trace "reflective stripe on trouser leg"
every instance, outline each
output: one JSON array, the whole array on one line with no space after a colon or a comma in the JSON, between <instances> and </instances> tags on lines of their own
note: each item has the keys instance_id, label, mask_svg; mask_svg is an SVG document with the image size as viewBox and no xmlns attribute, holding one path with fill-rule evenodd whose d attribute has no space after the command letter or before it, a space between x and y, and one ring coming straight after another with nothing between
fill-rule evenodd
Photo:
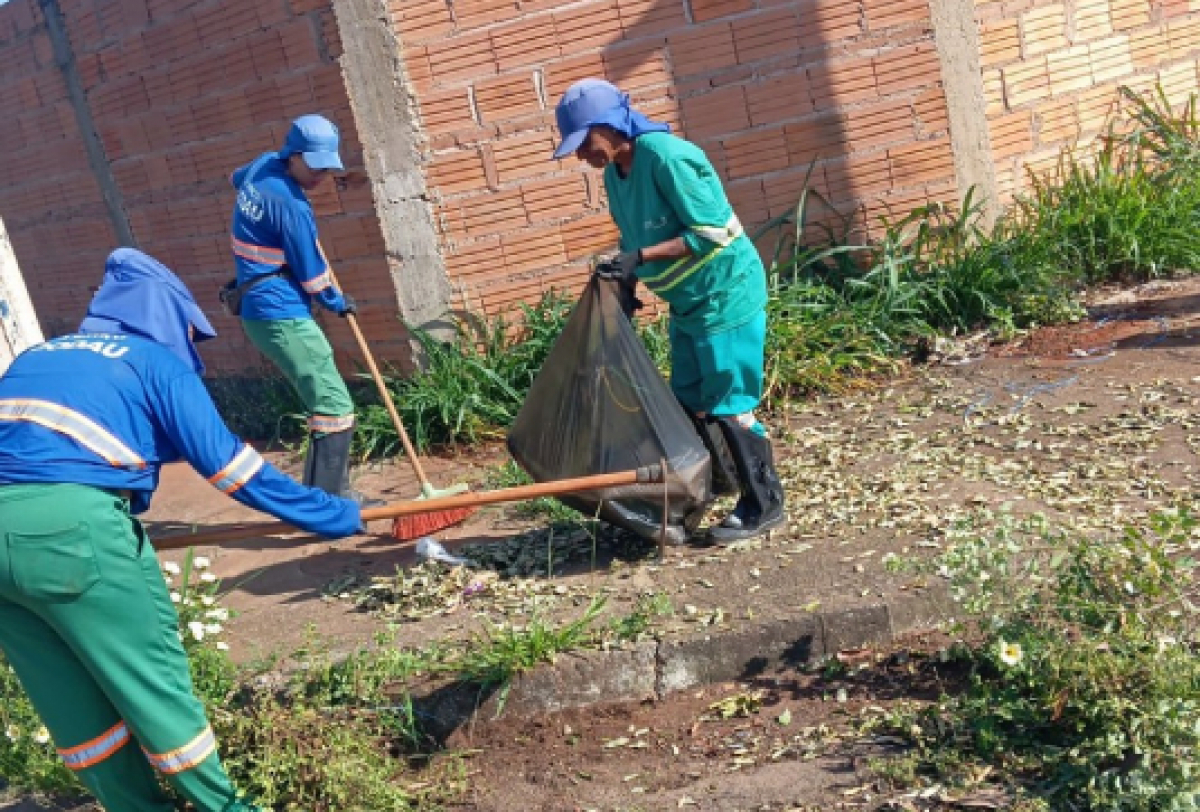
<instances>
[{"instance_id":1,"label":"reflective stripe on trouser leg","mask_svg":"<svg viewBox=\"0 0 1200 812\"><path fill-rule=\"evenodd\" d=\"M354 405L344 380L337 369L332 349L320 326L312 319L286 319L275 321L242 320L243 328L253 344L276 365L298 394L310 415L337 421L353 421ZM322 433L344 429L312 428Z\"/></svg>"},{"instance_id":2,"label":"reflective stripe on trouser leg","mask_svg":"<svg viewBox=\"0 0 1200 812\"><path fill-rule=\"evenodd\" d=\"M145 752L180 756L171 764L190 768L162 775L201 812L218 812L242 808L214 750L202 757L196 737L209 726L202 705L193 693L187 659L178 635L178 619L151 544L122 501L100 490L79 486L0 486L0 525L6 532L10 561L23 533L38 540L41 552L61 547L60 565L48 568L26 549L14 557L31 568L13 581L22 585L23 593L0 592L7 600L18 601L52 628L51 638L75 656L79 670L90 675L91 693L59 683L45 698L47 726L52 729L59 747L67 750L96 738L123 720L132 735L130 743L77 774L97 793L125 793L118 800L104 805L112 812L171 809L142 790L134 800L132 786L155 782ZM42 666L42 649L12 641L8 623L0 622L5 648L31 649L32 683L50 677ZM85 730L82 726L92 707L107 707L104 718L91 718ZM56 723L51 718L69 703L73 713ZM68 600L54 595L66 587L77 591ZM178 752L192 743L198 746L184 753Z\"/></svg>"}]
</instances>

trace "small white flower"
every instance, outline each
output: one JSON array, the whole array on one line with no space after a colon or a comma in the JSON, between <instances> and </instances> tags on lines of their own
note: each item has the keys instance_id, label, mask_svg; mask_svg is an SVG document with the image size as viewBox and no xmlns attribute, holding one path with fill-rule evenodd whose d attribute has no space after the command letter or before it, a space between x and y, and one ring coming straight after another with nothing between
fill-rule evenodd
<instances>
[{"instance_id":1,"label":"small white flower","mask_svg":"<svg viewBox=\"0 0 1200 812\"><path fill-rule=\"evenodd\" d=\"M204 571L200 576L200 580L204 582L213 582L217 580L217 578L212 572Z\"/></svg>"},{"instance_id":2,"label":"small white flower","mask_svg":"<svg viewBox=\"0 0 1200 812\"><path fill-rule=\"evenodd\" d=\"M34 741L39 744L44 744L50 741L50 734L46 727L42 726L36 732L33 737Z\"/></svg>"},{"instance_id":3,"label":"small white flower","mask_svg":"<svg viewBox=\"0 0 1200 812\"><path fill-rule=\"evenodd\" d=\"M1162 653L1168 648L1178 644L1178 640L1172 636L1162 636L1158 638L1157 644L1158 643L1157 647L1158 653Z\"/></svg>"},{"instance_id":4,"label":"small white flower","mask_svg":"<svg viewBox=\"0 0 1200 812\"><path fill-rule=\"evenodd\" d=\"M202 570L208 568L211 563L209 558L202 556L198 556L193 559L193 564L194 568Z\"/></svg>"},{"instance_id":5,"label":"small white flower","mask_svg":"<svg viewBox=\"0 0 1200 812\"><path fill-rule=\"evenodd\" d=\"M169 585L173 584L174 580L173 576L169 574L164 574L164 582Z\"/></svg>"},{"instance_id":6,"label":"small white flower","mask_svg":"<svg viewBox=\"0 0 1200 812\"><path fill-rule=\"evenodd\" d=\"M999 656L1002 662L1009 666L1017 666L1023 659L1023 650L1019 643L1009 643L1002 640L998 640Z\"/></svg>"},{"instance_id":7,"label":"small white flower","mask_svg":"<svg viewBox=\"0 0 1200 812\"><path fill-rule=\"evenodd\" d=\"M1134 585L1129 581L1125 581L1123 586L1126 592L1131 595L1136 595L1137 591Z\"/></svg>"},{"instance_id":8,"label":"small white flower","mask_svg":"<svg viewBox=\"0 0 1200 812\"><path fill-rule=\"evenodd\" d=\"M219 634L222 630L223 627L217 623L210 624L206 624L204 627L205 632L208 634L213 635Z\"/></svg>"},{"instance_id":9,"label":"small white flower","mask_svg":"<svg viewBox=\"0 0 1200 812\"><path fill-rule=\"evenodd\" d=\"M220 641L215 644L217 650L224 651L228 651L230 647L226 642Z\"/></svg>"},{"instance_id":10,"label":"small white flower","mask_svg":"<svg viewBox=\"0 0 1200 812\"><path fill-rule=\"evenodd\" d=\"M197 641L199 641L203 639L205 635L205 625L197 621L188 622L188 628L193 638Z\"/></svg>"},{"instance_id":11,"label":"small white flower","mask_svg":"<svg viewBox=\"0 0 1200 812\"><path fill-rule=\"evenodd\" d=\"M206 612L206 617L219 621L224 621L228 619L228 610L223 608L218 608Z\"/></svg>"},{"instance_id":12,"label":"small white flower","mask_svg":"<svg viewBox=\"0 0 1200 812\"><path fill-rule=\"evenodd\" d=\"M180 574L181 570L178 564L171 561L167 561L162 564L162 569L167 573L171 575L176 575Z\"/></svg>"},{"instance_id":13,"label":"small white flower","mask_svg":"<svg viewBox=\"0 0 1200 812\"><path fill-rule=\"evenodd\" d=\"M5 733L7 738L11 741L17 741L21 734L20 728L15 725L9 725L6 729Z\"/></svg>"},{"instance_id":14,"label":"small white flower","mask_svg":"<svg viewBox=\"0 0 1200 812\"><path fill-rule=\"evenodd\" d=\"M981 570L979 574L979 580L982 582L987 582L991 577L989 572L985 570Z\"/></svg>"},{"instance_id":15,"label":"small white flower","mask_svg":"<svg viewBox=\"0 0 1200 812\"><path fill-rule=\"evenodd\" d=\"M212 606L216 601L215 597L209 596L202 596L201 601L202 605L207 606Z\"/></svg>"},{"instance_id":16,"label":"small white flower","mask_svg":"<svg viewBox=\"0 0 1200 812\"><path fill-rule=\"evenodd\" d=\"M182 598L180 594L173 590L170 594L170 598L171 602L177 604L181 602Z\"/></svg>"}]
</instances>

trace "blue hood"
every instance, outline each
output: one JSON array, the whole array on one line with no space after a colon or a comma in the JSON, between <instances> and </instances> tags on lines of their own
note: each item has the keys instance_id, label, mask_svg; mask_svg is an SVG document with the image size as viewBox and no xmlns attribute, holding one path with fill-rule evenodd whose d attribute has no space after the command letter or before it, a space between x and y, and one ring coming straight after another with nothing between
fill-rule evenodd
<instances>
[{"instance_id":1,"label":"blue hood","mask_svg":"<svg viewBox=\"0 0 1200 812\"><path fill-rule=\"evenodd\" d=\"M144 337L163 345L201 374L205 368L194 344L215 337L216 333L183 282L165 266L145 253L132 248L119 248L111 253L106 262L104 281L90 303L87 316L80 325L81 332L119 332ZM189 327L194 328L194 339L189 338Z\"/></svg>"}]
</instances>

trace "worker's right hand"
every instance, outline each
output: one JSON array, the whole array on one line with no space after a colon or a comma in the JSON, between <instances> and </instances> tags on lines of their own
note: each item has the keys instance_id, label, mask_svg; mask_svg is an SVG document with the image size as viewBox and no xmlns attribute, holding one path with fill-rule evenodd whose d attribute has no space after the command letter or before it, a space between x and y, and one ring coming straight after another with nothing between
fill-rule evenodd
<instances>
[{"instance_id":1,"label":"worker's right hand","mask_svg":"<svg viewBox=\"0 0 1200 812\"><path fill-rule=\"evenodd\" d=\"M621 252L616 257L599 263L595 270L595 275L602 278L625 280L636 280L636 270L642 263L641 250L627 252Z\"/></svg>"},{"instance_id":2,"label":"worker's right hand","mask_svg":"<svg viewBox=\"0 0 1200 812\"><path fill-rule=\"evenodd\" d=\"M343 293L342 296L343 302L343 306L336 314L343 318L349 314L357 314L357 305L355 300L348 294Z\"/></svg>"}]
</instances>

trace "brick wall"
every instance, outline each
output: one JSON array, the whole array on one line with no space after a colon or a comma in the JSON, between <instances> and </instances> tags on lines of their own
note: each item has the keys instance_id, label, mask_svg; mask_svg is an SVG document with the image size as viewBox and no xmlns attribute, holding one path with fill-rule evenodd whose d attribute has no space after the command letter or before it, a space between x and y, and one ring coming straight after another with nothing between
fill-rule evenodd
<instances>
[{"instance_id":1,"label":"brick wall","mask_svg":"<svg viewBox=\"0 0 1200 812\"><path fill-rule=\"evenodd\" d=\"M324 245L344 285L364 304L363 330L384 345L396 329L396 305L369 186L362 173L361 151L337 60L341 47L328 0L60 0L90 110L137 244L181 274L213 319L221 338L204 346L205 359L213 371L240 371L266 364L246 342L239 326L220 311L215 292L234 272L227 238L233 195L227 179L230 172L262 151L278 148L291 118L317 110L339 123L344 137L343 157L355 174L343 189L328 184L312 196ZM44 23L33 0L15 0L0 8L0 110L22 109L23 157L9 163L0 203L38 310L56 333L75 326L102 271L104 257L116 244L90 172L60 73L52 65ZM351 369L359 354L340 319L322 316L344 366Z\"/></svg>"},{"instance_id":2,"label":"brick wall","mask_svg":"<svg viewBox=\"0 0 1200 812\"><path fill-rule=\"evenodd\" d=\"M1145 91L1160 82L1173 105L1185 101L1200 83L1200 2L1196 0L1066 0L1056 3L1003 0L988 0L977 6L981 40L981 57L988 120L1001 190L1010 195L1027 183L1028 172L1043 173L1053 169L1062 150L1070 145L1085 150L1102 130L1118 98L1119 85Z\"/></svg>"},{"instance_id":3,"label":"brick wall","mask_svg":"<svg viewBox=\"0 0 1200 812\"><path fill-rule=\"evenodd\" d=\"M574 160L552 161L554 104L570 83L587 76L604 76L631 93L637 106L703 147L724 179L733 204L748 228L794 207L812 165L811 183L844 212L857 211L869 221L890 210L901 213L929 197L953 197L954 175L940 75L926 0L799 0L584 0L568 3L483 0L392 0L391 8L430 145L429 185L437 207L449 270L458 293L475 309L491 313L554 285L580 285L587 256L612 247L616 236L603 206L600 177Z\"/></svg>"},{"instance_id":4,"label":"brick wall","mask_svg":"<svg viewBox=\"0 0 1200 812\"><path fill-rule=\"evenodd\" d=\"M50 39L32 0L15 0L0 8L0 110L9 124L5 131L6 150L4 179L0 186L0 215L4 220L44 330L51 334L75 327L90 295L86 287L97 279L66 284L91 257L104 255L113 247L114 237L98 185L89 168L85 147L77 127L63 77L54 64Z\"/></svg>"}]
</instances>

